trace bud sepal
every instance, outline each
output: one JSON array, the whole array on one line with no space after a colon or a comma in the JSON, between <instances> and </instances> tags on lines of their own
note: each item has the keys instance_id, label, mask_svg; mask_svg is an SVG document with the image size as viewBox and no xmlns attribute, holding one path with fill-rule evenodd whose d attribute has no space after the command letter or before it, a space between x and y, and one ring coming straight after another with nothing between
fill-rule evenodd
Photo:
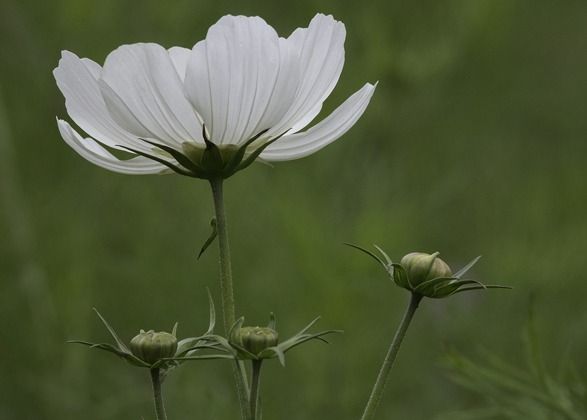
<instances>
[{"instance_id":1,"label":"bud sepal","mask_svg":"<svg viewBox=\"0 0 587 420\"><path fill-rule=\"evenodd\" d=\"M208 331L201 336L185 338L177 341L177 322L170 333L141 330L139 334L132 339L128 346L119 336L114 329L95 307L94 310L99 318L110 334L116 345L108 343L95 343L79 340L71 340L67 343L81 344L93 348L106 351L114 354L123 359L132 365L137 367L167 371L180 365L185 361L203 359L232 359L231 355L226 353L223 348L214 341L215 308L209 291L210 317ZM201 350L213 350L221 353L197 355Z\"/></svg>"},{"instance_id":2,"label":"bud sepal","mask_svg":"<svg viewBox=\"0 0 587 420\"><path fill-rule=\"evenodd\" d=\"M313 333L308 332L318 321L321 317L318 317L313 320L295 335L283 341L279 342L279 334L276 328L277 323L275 315L271 312L269 322L266 327L259 327L243 326L245 318L241 317L234 323L229 332L228 339L220 336L214 335L209 338L212 339L236 360L250 360L257 361L268 359L277 358L283 366L285 363L285 353L294 348L306 342L313 340L318 340L325 343L329 343L324 337L329 334L342 333L342 330L327 330Z\"/></svg>"},{"instance_id":3,"label":"bud sepal","mask_svg":"<svg viewBox=\"0 0 587 420\"><path fill-rule=\"evenodd\" d=\"M420 296L438 299L448 297L458 293L475 290L498 289L512 289L508 286L498 285L487 285L475 280L462 278L478 261L481 257L476 257L457 272L453 274L449 266L439 256L438 252L431 254L416 252L405 255L399 263L394 263L388 255L379 246L374 245L379 255L358 245L346 244L365 253L377 261L388 273L396 285Z\"/></svg>"}]
</instances>

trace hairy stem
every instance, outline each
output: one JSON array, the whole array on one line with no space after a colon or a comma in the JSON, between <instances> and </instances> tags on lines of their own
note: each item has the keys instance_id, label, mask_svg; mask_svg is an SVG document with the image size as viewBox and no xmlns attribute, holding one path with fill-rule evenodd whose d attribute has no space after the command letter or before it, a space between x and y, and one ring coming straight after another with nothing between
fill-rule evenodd
<instances>
[{"instance_id":1,"label":"hairy stem","mask_svg":"<svg viewBox=\"0 0 587 420\"><path fill-rule=\"evenodd\" d=\"M167 420L166 414L163 401L161 387L161 377L159 368L155 368L150 370L152 382L154 402L157 420Z\"/></svg>"},{"instance_id":2,"label":"hairy stem","mask_svg":"<svg viewBox=\"0 0 587 420\"><path fill-rule=\"evenodd\" d=\"M222 310L225 333L229 333L228 332L235 321L235 306L232 277L231 259L229 245L223 193L223 179L215 179L210 181L214 202L216 224L218 233L219 251L220 279L220 285L222 300Z\"/></svg>"},{"instance_id":3,"label":"hairy stem","mask_svg":"<svg viewBox=\"0 0 587 420\"><path fill-rule=\"evenodd\" d=\"M408 328L415 312L423 296L412 293L410 301L407 307L402 320L396 331L395 335L386 355L371 393L363 414L360 420L372 420L374 417L384 392L385 386L390 372Z\"/></svg>"},{"instance_id":4,"label":"hairy stem","mask_svg":"<svg viewBox=\"0 0 587 420\"><path fill-rule=\"evenodd\" d=\"M210 179L210 183L214 204L216 224L218 236L221 299L224 330L226 335L235 321L235 303L233 287L231 262L226 217L224 204L223 185L223 178ZM242 418L247 420L248 403L248 399L246 371L239 365L243 362L238 361L233 366L233 373L235 380Z\"/></svg>"}]
</instances>

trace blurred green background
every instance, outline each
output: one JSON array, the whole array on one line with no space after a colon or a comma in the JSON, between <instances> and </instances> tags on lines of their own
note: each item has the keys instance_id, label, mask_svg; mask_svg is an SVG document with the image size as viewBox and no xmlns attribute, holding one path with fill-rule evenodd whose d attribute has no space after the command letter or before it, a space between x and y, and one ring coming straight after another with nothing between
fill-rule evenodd
<instances>
[{"instance_id":1,"label":"blurred green background","mask_svg":"<svg viewBox=\"0 0 587 420\"><path fill-rule=\"evenodd\" d=\"M119 0L0 0L0 369L0 419L153 419L148 374L106 354L65 343L70 338L106 341L108 335L91 310L95 305L127 340L141 328L169 329L177 319L181 336L203 333L207 325L206 285L217 295L217 248L211 248L198 262L194 256L207 236L213 211L207 184L176 176L126 176L107 172L81 159L60 140L54 116L66 117L64 101L51 75L63 48L100 62L118 45L142 41L190 47L224 14L262 15L284 37L318 12L331 13L347 25L346 66L324 112L331 110L366 81L380 82L370 106L358 124L342 139L311 157L270 167L257 164L227 181L226 191L238 309L253 324L264 323L270 311L276 311L282 335L288 335L317 315L322 315L321 327L346 330L329 347L316 342L289 354L287 367L266 366L264 380L264 417L268 419L358 419L407 298L371 260L341 243L379 244L396 260L409 251L439 251L455 269L480 253L484 257L473 272L479 281L511 284L515 290L460 295L444 301L424 301L398 359L378 417L404 420L506 418L502 412L476 418L475 409L499 404L451 381L454 372L442 362L449 350L474 357L484 350L522 368L527 363L520 337L528 318L529 295L534 295L538 341L548 367L568 358L577 374L586 372L587 323L585 274L587 243L587 3L583 0L455 0L346 2L322 0L275 1ZM237 419L237 410L229 364L215 361L186 365L166 381L168 412L171 419Z\"/></svg>"}]
</instances>

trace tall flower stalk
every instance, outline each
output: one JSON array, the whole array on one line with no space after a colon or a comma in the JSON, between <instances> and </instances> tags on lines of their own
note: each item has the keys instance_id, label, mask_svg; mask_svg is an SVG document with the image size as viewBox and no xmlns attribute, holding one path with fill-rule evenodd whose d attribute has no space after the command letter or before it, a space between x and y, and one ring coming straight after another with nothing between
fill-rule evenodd
<instances>
[{"instance_id":1,"label":"tall flower stalk","mask_svg":"<svg viewBox=\"0 0 587 420\"><path fill-rule=\"evenodd\" d=\"M232 275L232 268L228 233L223 190L224 180L221 178L215 178L210 180L210 184L212 192L215 212L216 228L217 229L219 254L219 273L221 293L221 302L223 318L224 333L228 334L231 327L235 322L235 302ZM249 391L248 390L246 371L241 360L235 360L233 367L233 374L235 379L241 414L241 418L246 419L249 417L248 410Z\"/></svg>"},{"instance_id":2,"label":"tall flower stalk","mask_svg":"<svg viewBox=\"0 0 587 420\"><path fill-rule=\"evenodd\" d=\"M224 182L222 178L215 178L210 181L214 205L219 248L219 267L220 277L221 299L224 329L225 335L235 321L235 304L230 251L226 215L224 201L223 186Z\"/></svg>"}]
</instances>

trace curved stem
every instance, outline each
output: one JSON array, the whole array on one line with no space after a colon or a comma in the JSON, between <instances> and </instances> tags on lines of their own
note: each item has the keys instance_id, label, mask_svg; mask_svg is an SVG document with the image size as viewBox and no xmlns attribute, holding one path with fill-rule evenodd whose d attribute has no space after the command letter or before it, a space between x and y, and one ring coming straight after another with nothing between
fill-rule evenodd
<instances>
[{"instance_id":1,"label":"curved stem","mask_svg":"<svg viewBox=\"0 0 587 420\"><path fill-rule=\"evenodd\" d=\"M252 360L252 378L251 382L250 403L250 420L258 420L258 412L260 384L260 376L262 364L262 360Z\"/></svg>"},{"instance_id":2,"label":"curved stem","mask_svg":"<svg viewBox=\"0 0 587 420\"><path fill-rule=\"evenodd\" d=\"M210 183L214 204L217 233L218 233L219 253L220 283L223 320L225 334L227 334L235 321L235 303L233 287L231 261L223 192L223 178L210 179ZM241 368L239 360L233 367L233 373L235 380L241 413L243 419L247 419L248 404L247 379L245 370Z\"/></svg>"},{"instance_id":3,"label":"curved stem","mask_svg":"<svg viewBox=\"0 0 587 420\"><path fill-rule=\"evenodd\" d=\"M384 389L390 372L408 328L415 312L423 296L412 293L410 301L402 320L396 332L380 370L376 381L371 393L363 414L360 420L372 420L374 416L384 392Z\"/></svg>"},{"instance_id":4,"label":"curved stem","mask_svg":"<svg viewBox=\"0 0 587 420\"><path fill-rule=\"evenodd\" d=\"M150 370L152 382L154 402L157 420L167 420L166 414L163 401L161 387L161 383L160 368L155 368Z\"/></svg>"}]
</instances>

